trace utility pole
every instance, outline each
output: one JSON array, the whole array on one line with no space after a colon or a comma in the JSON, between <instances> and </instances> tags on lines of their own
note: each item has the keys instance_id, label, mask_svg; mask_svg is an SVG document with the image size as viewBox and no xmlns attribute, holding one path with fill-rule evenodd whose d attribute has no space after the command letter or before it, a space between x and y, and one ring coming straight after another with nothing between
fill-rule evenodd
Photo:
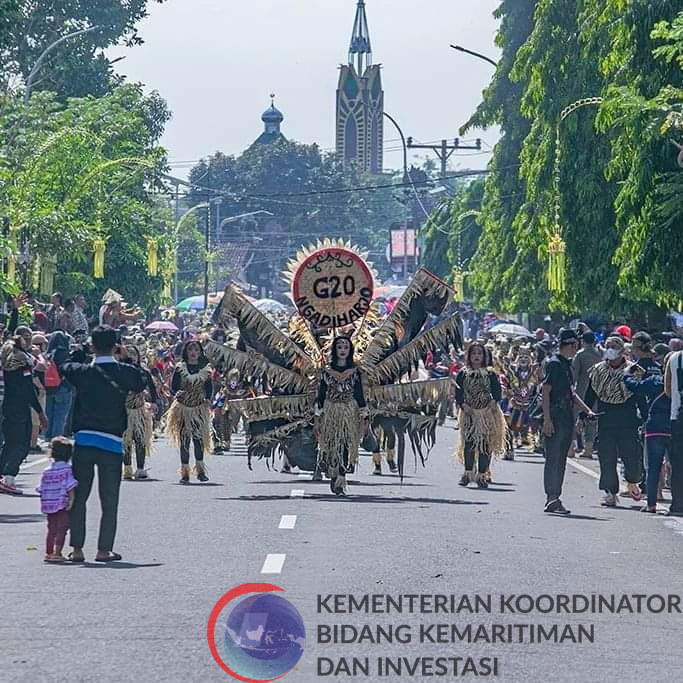
<instances>
[{"instance_id":1,"label":"utility pole","mask_svg":"<svg viewBox=\"0 0 683 683\"><path fill-rule=\"evenodd\" d=\"M440 145L427 145L415 144L410 136L407 141L407 147L410 149L428 149L433 151L441 161L441 179L447 177L447 162L455 151L462 150L481 150L481 139L477 139L474 146L461 145L459 138L455 138L453 144L449 144L448 140L443 139Z\"/></svg>"},{"instance_id":2,"label":"utility pole","mask_svg":"<svg viewBox=\"0 0 683 683\"><path fill-rule=\"evenodd\" d=\"M175 185L175 224L174 247L174 258L175 262L174 275L174 304L178 304L178 245L180 237L179 232L180 215L179 194L179 190L180 184L176 180Z\"/></svg>"}]
</instances>

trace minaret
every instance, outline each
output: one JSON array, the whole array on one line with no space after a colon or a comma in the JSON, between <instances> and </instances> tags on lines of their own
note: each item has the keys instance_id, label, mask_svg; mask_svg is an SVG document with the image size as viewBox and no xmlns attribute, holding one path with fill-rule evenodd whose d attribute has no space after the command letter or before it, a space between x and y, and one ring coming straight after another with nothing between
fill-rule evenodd
<instances>
[{"instance_id":1,"label":"minaret","mask_svg":"<svg viewBox=\"0 0 683 683\"><path fill-rule=\"evenodd\" d=\"M264 124L264 131L254 144L271 144L281 140L285 140L284 136L281 132L281 125L284 119L283 114L275 107L274 103L275 95L271 93L271 105L262 115L261 119Z\"/></svg>"},{"instance_id":2,"label":"minaret","mask_svg":"<svg viewBox=\"0 0 683 683\"><path fill-rule=\"evenodd\" d=\"M383 166L383 115L384 95L382 86L380 65L372 65L372 49L364 0L358 0L357 8L349 50L348 65L341 65L337 96L336 121L336 145L337 153L345 162L355 162L362 170L374 173L381 173Z\"/></svg>"}]
</instances>

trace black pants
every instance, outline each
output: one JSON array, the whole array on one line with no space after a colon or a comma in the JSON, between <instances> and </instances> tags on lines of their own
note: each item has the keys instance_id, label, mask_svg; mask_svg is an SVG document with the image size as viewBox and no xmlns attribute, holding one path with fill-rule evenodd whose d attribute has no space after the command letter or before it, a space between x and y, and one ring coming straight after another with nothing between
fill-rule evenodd
<instances>
[{"instance_id":1,"label":"black pants","mask_svg":"<svg viewBox=\"0 0 683 683\"><path fill-rule=\"evenodd\" d=\"M86 504L91 491L96 466L98 477L98 490L102 513L99 530L98 551L112 551L117 525L117 517L121 476L121 456L116 454L89 447L75 446L73 460L73 472L78 483L73 507L70 513L71 531L70 538L71 546L80 548L84 546L86 531Z\"/></svg>"},{"instance_id":2,"label":"black pants","mask_svg":"<svg viewBox=\"0 0 683 683\"><path fill-rule=\"evenodd\" d=\"M469 472L473 470L475 466L475 452L476 450L472 443L466 441L464 448L464 452L465 470ZM478 460L478 472L481 474L485 473L489 467L490 463L490 455L487 451L479 452Z\"/></svg>"},{"instance_id":3,"label":"black pants","mask_svg":"<svg viewBox=\"0 0 683 683\"><path fill-rule=\"evenodd\" d=\"M566 468L567 456L572 441L574 425L573 414L570 410L551 414L554 430L552 437L544 436L544 451L545 455L544 474L544 488L548 503L561 497Z\"/></svg>"},{"instance_id":4,"label":"black pants","mask_svg":"<svg viewBox=\"0 0 683 683\"><path fill-rule=\"evenodd\" d=\"M130 466L132 463L132 456L131 458L133 447L135 449L137 469L144 469L145 465L146 451L146 445L142 439L135 439L132 445L124 450L123 461L125 466Z\"/></svg>"},{"instance_id":5,"label":"black pants","mask_svg":"<svg viewBox=\"0 0 683 683\"><path fill-rule=\"evenodd\" d=\"M25 460L29 452L32 428L30 409L28 408L24 411L3 416L3 430L5 442L0 455L0 475L17 476L21 463Z\"/></svg>"},{"instance_id":6,"label":"black pants","mask_svg":"<svg viewBox=\"0 0 683 683\"><path fill-rule=\"evenodd\" d=\"M670 450L671 478L671 488L672 502L670 508L672 512L683 514L683 418L680 418L672 422L672 434Z\"/></svg>"},{"instance_id":7,"label":"black pants","mask_svg":"<svg viewBox=\"0 0 683 683\"><path fill-rule=\"evenodd\" d=\"M188 439L182 442L180 448L181 465L188 465L190 457L190 440ZM194 446L195 461L202 462L204 457L204 448L202 440L198 438L193 438L192 443Z\"/></svg>"},{"instance_id":8,"label":"black pants","mask_svg":"<svg viewBox=\"0 0 683 683\"><path fill-rule=\"evenodd\" d=\"M600 477L599 488L608 493L615 494L619 493L619 480L617 470L617 463L620 458L624 465L624 477L628 483L638 484L641 480L642 470L642 446L635 426L626 425L620 429L599 429L599 438L600 442L598 454L600 465Z\"/></svg>"}]
</instances>

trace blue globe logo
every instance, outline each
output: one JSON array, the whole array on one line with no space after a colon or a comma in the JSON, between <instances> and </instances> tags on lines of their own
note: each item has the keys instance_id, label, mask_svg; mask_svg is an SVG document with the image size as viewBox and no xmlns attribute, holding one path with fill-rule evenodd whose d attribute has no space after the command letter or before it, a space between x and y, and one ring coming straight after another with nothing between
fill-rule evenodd
<instances>
[{"instance_id":1,"label":"blue globe logo","mask_svg":"<svg viewBox=\"0 0 683 683\"><path fill-rule=\"evenodd\" d=\"M266 593L248 597L238 604L230 613L225 624L225 633L223 641L226 662L235 673L248 678L267 680L282 676L291 670L299 661L305 648L305 630L302 618L294 606L287 600L277 595Z\"/></svg>"}]
</instances>

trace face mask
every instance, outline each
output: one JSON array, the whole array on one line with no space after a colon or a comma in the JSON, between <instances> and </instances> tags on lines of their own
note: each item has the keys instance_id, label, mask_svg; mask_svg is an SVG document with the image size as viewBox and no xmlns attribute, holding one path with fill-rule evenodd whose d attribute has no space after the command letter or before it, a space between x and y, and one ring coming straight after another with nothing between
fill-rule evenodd
<instances>
[{"instance_id":1,"label":"face mask","mask_svg":"<svg viewBox=\"0 0 683 683\"><path fill-rule=\"evenodd\" d=\"M606 360L611 361L617 360L620 356L621 355L619 350L611 348L609 348L605 350L604 356Z\"/></svg>"}]
</instances>

